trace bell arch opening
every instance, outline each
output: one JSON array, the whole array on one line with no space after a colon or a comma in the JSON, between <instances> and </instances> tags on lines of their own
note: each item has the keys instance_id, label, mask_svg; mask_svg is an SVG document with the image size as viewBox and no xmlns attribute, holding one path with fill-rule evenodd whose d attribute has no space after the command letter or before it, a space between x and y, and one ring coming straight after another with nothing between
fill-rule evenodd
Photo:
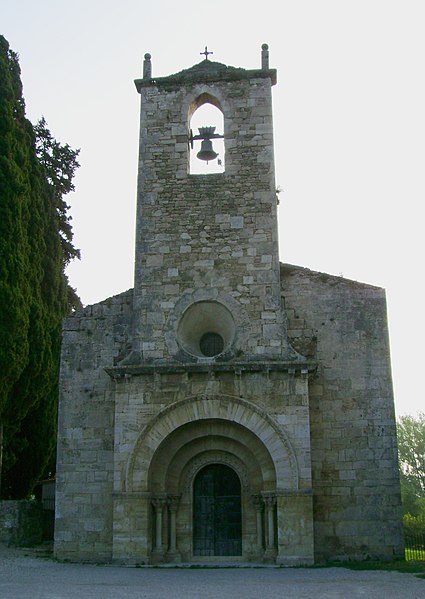
<instances>
[{"instance_id":1,"label":"bell arch opening","mask_svg":"<svg viewBox=\"0 0 425 599\"><path fill-rule=\"evenodd\" d=\"M217 98L207 93L203 93L190 104L188 117L189 125L190 148L189 157L189 174L199 175L223 173L225 169L224 119L223 111L220 103Z\"/></svg>"}]
</instances>

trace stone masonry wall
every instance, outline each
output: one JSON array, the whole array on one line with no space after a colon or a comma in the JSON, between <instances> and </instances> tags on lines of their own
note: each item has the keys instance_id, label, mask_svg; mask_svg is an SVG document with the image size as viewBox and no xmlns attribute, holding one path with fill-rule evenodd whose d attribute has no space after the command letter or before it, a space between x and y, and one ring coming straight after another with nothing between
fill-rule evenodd
<instances>
[{"instance_id":1,"label":"stone masonry wall","mask_svg":"<svg viewBox=\"0 0 425 599\"><path fill-rule=\"evenodd\" d=\"M310 382L310 417L314 510L315 550L316 560L377 557L392 558L403 554L395 421L386 312L385 293L379 288L289 265L281 265L282 289L289 321L289 336L294 346L319 362L317 376Z\"/></svg>"},{"instance_id":2,"label":"stone masonry wall","mask_svg":"<svg viewBox=\"0 0 425 599\"><path fill-rule=\"evenodd\" d=\"M124 491L128 460L142 430L162 411L168 406L185 399L206 396L242 398L256 406L280 425L296 454L300 489L309 490L311 486L308 401L306 379L306 375L274 371L249 371L244 369L238 373L231 371L219 371L206 367L204 372L182 372L181 368L161 374L157 372L122 379L116 383L116 409L115 424L117 453L115 463L115 491Z\"/></svg>"},{"instance_id":3,"label":"stone masonry wall","mask_svg":"<svg viewBox=\"0 0 425 599\"><path fill-rule=\"evenodd\" d=\"M0 502L0 543L9 546L19 546L28 547L42 543L42 508L40 502L25 500L4 500Z\"/></svg>"},{"instance_id":4,"label":"stone masonry wall","mask_svg":"<svg viewBox=\"0 0 425 599\"><path fill-rule=\"evenodd\" d=\"M112 519L114 404L111 381L104 368L113 365L120 355L128 351L133 294L131 290L95 305L88 306L67 319L64 325L60 382L61 393L59 407L56 500L55 552L58 559L99 560L107 561L111 558L112 546Z\"/></svg>"}]
</instances>

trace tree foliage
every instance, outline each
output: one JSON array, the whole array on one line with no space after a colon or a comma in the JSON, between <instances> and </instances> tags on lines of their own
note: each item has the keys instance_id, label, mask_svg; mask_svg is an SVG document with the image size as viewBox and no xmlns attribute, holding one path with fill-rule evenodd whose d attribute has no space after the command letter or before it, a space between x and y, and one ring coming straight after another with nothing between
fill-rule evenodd
<instances>
[{"instance_id":1,"label":"tree foliage","mask_svg":"<svg viewBox=\"0 0 425 599\"><path fill-rule=\"evenodd\" d=\"M75 189L73 182L75 172L79 165L77 161L79 150L73 150L68 144L62 145L54 139L47 127L46 121L43 116L34 128L36 139L36 153L46 179L47 185L46 191L56 209L57 225L61 243L62 257L66 266L73 258L80 258L80 252L72 245L73 234L70 215L68 213L70 206L64 201L64 196Z\"/></svg>"},{"instance_id":2,"label":"tree foliage","mask_svg":"<svg viewBox=\"0 0 425 599\"><path fill-rule=\"evenodd\" d=\"M29 349L28 336L31 297L28 230L30 218L30 197L31 185L29 173L30 167L29 145L30 141L19 75L20 71L16 54L11 51L6 40L0 36L0 206L0 341L0 370L2 378L0 388L0 414L4 411L11 389L19 377L26 363Z\"/></svg>"},{"instance_id":3,"label":"tree foliage","mask_svg":"<svg viewBox=\"0 0 425 599\"><path fill-rule=\"evenodd\" d=\"M0 301L1 308L0 327L0 418L3 428L3 445L2 496L16 498L28 496L37 480L51 464L55 446L60 344L62 319L79 301L75 291L71 289L64 271L66 265L80 253L72 245L72 228L64 196L74 189L72 180L78 165L78 152L67 145L62 145L52 137L43 117L35 127L26 119L17 55L11 51L6 40L0 36Z\"/></svg>"},{"instance_id":4,"label":"tree foliage","mask_svg":"<svg viewBox=\"0 0 425 599\"><path fill-rule=\"evenodd\" d=\"M425 515L425 413L421 413L415 418L409 415L401 416L397 424L397 428L400 474L403 507L405 513L409 513L414 516L421 514Z\"/></svg>"}]
</instances>

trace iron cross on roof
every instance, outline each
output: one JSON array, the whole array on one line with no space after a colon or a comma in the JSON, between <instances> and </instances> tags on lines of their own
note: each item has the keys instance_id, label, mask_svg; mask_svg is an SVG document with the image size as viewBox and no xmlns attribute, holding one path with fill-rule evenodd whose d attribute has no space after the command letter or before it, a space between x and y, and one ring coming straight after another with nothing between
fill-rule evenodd
<instances>
[{"instance_id":1,"label":"iron cross on roof","mask_svg":"<svg viewBox=\"0 0 425 599\"><path fill-rule=\"evenodd\" d=\"M209 52L207 49L207 46L205 46L205 48L204 52L199 53L202 55L205 55L205 60L208 60L208 56L209 54L213 54L213 52Z\"/></svg>"}]
</instances>

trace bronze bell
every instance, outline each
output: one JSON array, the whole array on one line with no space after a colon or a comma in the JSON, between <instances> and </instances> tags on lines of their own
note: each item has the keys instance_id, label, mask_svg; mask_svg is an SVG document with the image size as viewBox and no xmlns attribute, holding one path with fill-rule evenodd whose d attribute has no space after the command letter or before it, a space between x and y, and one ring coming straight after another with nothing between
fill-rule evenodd
<instances>
[{"instance_id":1,"label":"bronze bell","mask_svg":"<svg viewBox=\"0 0 425 599\"><path fill-rule=\"evenodd\" d=\"M197 158L201 160L206 161L214 160L218 155L213 149L212 141L208 138L202 140L201 145L201 149L197 154Z\"/></svg>"},{"instance_id":2,"label":"bronze bell","mask_svg":"<svg viewBox=\"0 0 425 599\"><path fill-rule=\"evenodd\" d=\"M211 139L223 139L223 135L215 133L215 127L199 127L199 135L194 136L191 129L189 135L189 140L190 146L193 150L193 144L194 140L201 140L201 149L197 154L197 158L204 161L208 162L217 158L219 154L215 152L213 148Z\"/></svg>"}]
</instances>

